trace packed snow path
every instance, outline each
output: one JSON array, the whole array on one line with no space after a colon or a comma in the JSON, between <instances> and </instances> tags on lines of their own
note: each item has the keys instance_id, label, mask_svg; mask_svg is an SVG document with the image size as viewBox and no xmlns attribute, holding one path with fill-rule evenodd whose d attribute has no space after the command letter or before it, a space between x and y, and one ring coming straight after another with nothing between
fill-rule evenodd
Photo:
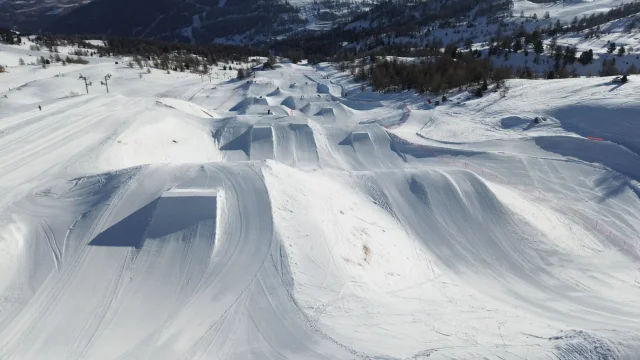
<instances>
[{"instance_id":1,"label":"packed snow path","mask_svg":"<svg viewBox=\"0 0 640 360\"><path fill-rule=\"evenodd\" d=\"M602 78L549 81L513 81L507 98L492 93L481 99L467 99L464 93L435 108L412 94L383 95L365 91L329 67L285 64L275 71L258 72L254 79L211 83L194 75L153 73L140 78L136 70L103 62L90 65L41 69L14 67L0 79L11 85L0 92L0 359L476 359L633 359L640 353L640 141L640 77L619 88ZM96 79L111 71L111 95L92 87L90 95L66 94L79 87L78 73ZM536 115L548 119L538 125L531 121Z\"/></svg>"}]
</instances>

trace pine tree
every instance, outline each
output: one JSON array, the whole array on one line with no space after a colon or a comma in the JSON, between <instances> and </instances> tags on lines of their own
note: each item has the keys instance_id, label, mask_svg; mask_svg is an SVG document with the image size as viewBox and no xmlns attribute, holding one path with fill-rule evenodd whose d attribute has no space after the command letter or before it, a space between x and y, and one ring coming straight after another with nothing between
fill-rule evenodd
<instances>
[{"instance_id":1,"label":"pine tree","mask_svg":"<svg viewBox=\"0 0 640 360\"><path fill-rule=\"evenodd\" d=\"M539 55L543 53L544 51L544 47L543 43L541 39L539 39L534 42L534 52Z\"/></svg>"},{"instance_id":2,"label":"pine tree","mask_svg":"<svg viewBox=\"0 0 640 360\"><path fill-rule=\"evenodd\" d=\"M523 46L522 41L520 38L517 38L514 43L513 46L513 51L516 53L522 50Z\"/></svg>"},{"instance_id":3,"label":"pine tree","mask_svg":"<svg viewBox=\"0 0 640 360\"><path fill-rule=\"evenodd\" d=\"M588 51L584 51L580 56L577 61L583 65L586 65L591 63L593 59L593 52L590 48Z\"/></svg>"},{"instance_id":4,"label":"pine tree","mask_svg":"<svg viewBox=\"0 0 640 360\"><path fill-rule=\"evenodd\" d=\"M578 20L579 21L577 16L574 16L574 17L571 22L571 28L573 29L577 29L578 24Z\"/></svg>"},{"instance_id":5,"label":"pine tree","mask_svg":"<svg viewBox=\"0 0 640 360\"><path fill-rule=\"evenodd\" d=\"M553 56L556 50L557 44L557 42L555 38L552 38L548 45L547 46L547 51L549 55L549 56Z\"/></svg>"},{"instance_id":6,"label":"pine tree","mask_svg":"<svg viewBox=\"0 0 640 360\"><path fill-rule=\"evenodd\" d=\"M565 47L564 56L564 60L565 64L572 64L575 62L576 58L577 49L575 47L567 46Z\"/></svg>"},{"instance_id":7,"label":"pine tree","mask_svg":"<svg viewBox=\"0 0 640 360\"><path fill-rule=\"evenodd\" d=\"M553 54L555 61L558 62L563 59L564 54L562 46L558 45L557 44Z\"/></svg>"},{"instance_id":8,"label":"pine tree","mask_svg":"<svg viewBox=\"0 0 640 360\"><path fill-rule=\"evenodd\" d=\"M617 54L619 57L623 56L626 52L626 50L624 46L620 46L620 48L618 50Z\"/></svg>"}]
</instances>

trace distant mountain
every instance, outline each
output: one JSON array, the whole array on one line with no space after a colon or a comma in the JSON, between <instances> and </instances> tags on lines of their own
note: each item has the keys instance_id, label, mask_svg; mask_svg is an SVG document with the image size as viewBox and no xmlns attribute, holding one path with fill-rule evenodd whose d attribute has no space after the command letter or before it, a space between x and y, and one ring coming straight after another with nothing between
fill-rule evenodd
<instances>
[{"instance_id":1,"label":"distant mountain","mask_svg":"<svg viewBox=\"0 0 640 360\"><path fill-rule=\"evenodd\" d=\"M377 0L347 1L341 0L138 0L96 0L73 10L57 18L45 29L53 33L72 34L91 34L113 36L136 37L195 43L209 43L213 42L245 45L260 44L287 37L302 30L319 31L327 30L347 21L375 5Z\"/></svg>"},{"instance_id":2,"label":"distant mountain","mask_svg":"<svg viewBox=\"0 0 640 360\"><path fill-rule=\"evenodd\" d=\"M276 0L265 1L257 0L110 0L97 0L76 9L58 18L46 29L51 32L69 34L94 34L111 36L138 37L197 43L205 43L215 41L231 43L247 43L266 42L272 38L293 31L307 23L300 15L300 8L292 5L288 1Z\"/></svg>"},{"instance_id":3,"label":"distant mountain","mask_svg":"<svg viewBox=\"0 0 640 360\"><path fill-rule=\"evenodd\" d=\"M41 29L46 28L49 24L65 14L80 6L90 2L93 0L23 0L19 1L13 0L0 0L0 27L15 28L25 31L37 31Z\"/></svg>"},{"instance_id":4,"label":"distant mountain","mask_svg":"<svg viewBox=\"0 0 640 360\"><path fill-rule=\"evenodd\" d=\"M262 44L288 37L303 30L324 31L346 22L375 5L378 0L196 0L0 0L0 27L13 28L26 32L39 32L144 38L193 43L209 43L213 42L248 45Z\"/></svg>"}]
</instances>

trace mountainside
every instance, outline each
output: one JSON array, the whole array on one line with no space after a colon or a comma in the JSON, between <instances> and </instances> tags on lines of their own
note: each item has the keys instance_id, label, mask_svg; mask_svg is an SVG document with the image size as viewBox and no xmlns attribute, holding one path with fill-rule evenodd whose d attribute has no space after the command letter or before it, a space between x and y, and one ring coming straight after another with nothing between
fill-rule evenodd
<instances>
[{"instance_id":1,"label":"mountainside","mask_svg":"<svg viewBox=\"0 0 640 360\"><path fill-rule=\"evenodd\" d=\"M23 31L37 31L45 28L59 17L84 4L91 2L91 0L23 0L19 1L11 0L0 0L0 27L15 27Z\"/></svg>"},{"instance_id":2,"label":"mountainside","mask_svg":"<svg viewBox=\"0 0 640 360\"><path fill-rule=\"evenodd\" d=\"M75 33L130 37L141 37L188 42L210 42L215 39L237 36L246 36L247 40L238 42L268 41L271 37L290 30L304 21L298 16L299 10L284 1L234 0L211 0L189 1L183 0L139 0L135 1L125 0L98 0L79 8L59 18L47 29L51 32L73 34Z\"/></svg>"},{"instance_id":3,"label":"mountainside","mask_svg":"<svg viewBox=\"0 0 640 360\"><path fill-rule=\"evenodd\" d=\"M431 41L440 41L444 44L455 43L462 48L468 40L475 43L487 41L495 34L498 38L505 33L516 31L513 27L524 21L526 29L554 27L558 21L569 25L576 21L586 18L590 21L596 16L634 0L615 0L531 2L526 0L441 0L427 1L405 0L386 1L368 0L355 1L329 0L163 0L156 1L148 0L33 0L16 2L0 1L0 26L16 26L25 31L44 31L54 33L147 38L201 44L214 42L244 45L263 45L292 38L291 45L324 48L316 40L317 34L329 31L324 40L331 42L329 54L343 47L359 51L373 49L385 45L408 44L414 47L420 47Z\"/></svg>"},{"instance_id":4,"label":"mountainside","mask_svg":"<svg viewBox=\"0 0 640 360\"><path fill-rule=\"evenodd\" d=\"M22 66L19 60L54 56L29 44L0 46L0 64L8 64L0 76L0 286L0 359L170 359L339 359L627 360L640 355L640 102L640 76L630 75L627 83L613 82L611 77L546 80L506 80L507 94L492 89L479 99L463 91L451 91L446 102L436 105L415 92L380 93L327 63L313 65L282 62L247 79L235 80L237 63L219 63L210 69L211 79L198 74L148 67L138 58L85 56L86 65L56 62ZM100 83L108 73L109 94ZM87 91L80 75L92 82ZM59 45L62 54L75 50Z\"/></svg>"},{"instance_id":5,"label":"mountainside","mask_svg":"<svg viewBox=\"0 0 640 360\"><path fill-rule=\"evenodd\" d=\"M59 17L46 29L50 32L68 34L91 34L111 36L139 37L196 43L207 43L214 42L241 44L263 44L303 29L318 30L327 29L361 11L371 7L370 3L345 2L332 0L319 2L278 0L200 0L196 1L178 0L97 0Z\"/></svg>"}]
</instances>

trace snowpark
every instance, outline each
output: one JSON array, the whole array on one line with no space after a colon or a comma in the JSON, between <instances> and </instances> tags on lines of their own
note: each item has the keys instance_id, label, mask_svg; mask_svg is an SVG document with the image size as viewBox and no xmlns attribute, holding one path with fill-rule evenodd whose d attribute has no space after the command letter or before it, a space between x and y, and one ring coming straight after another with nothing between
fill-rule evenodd
<instances>
[{"instance_id":1,"label":"snowpark","mask_svg":"<svg viewBox=\"0 0 640 360\"><path fill-rule=\"evenodd\" d=\"M505 98L496 91L478 99L461 92L437 107L413 93L381 94L364 89L330 66L282 63L275 71L259 71L249 80L209 79L186 73L144 72L103 57L85 66L9 66L0 80L0 359L636 359L640 350L640 77L632 75L624 86L606 77L556 80L511 80ZM0 46L3 63L25 55L22 47ZM110 72L109 95L98 82ZM94 81L87 95L80 74Z\"/></svg>"}]
</instances>

